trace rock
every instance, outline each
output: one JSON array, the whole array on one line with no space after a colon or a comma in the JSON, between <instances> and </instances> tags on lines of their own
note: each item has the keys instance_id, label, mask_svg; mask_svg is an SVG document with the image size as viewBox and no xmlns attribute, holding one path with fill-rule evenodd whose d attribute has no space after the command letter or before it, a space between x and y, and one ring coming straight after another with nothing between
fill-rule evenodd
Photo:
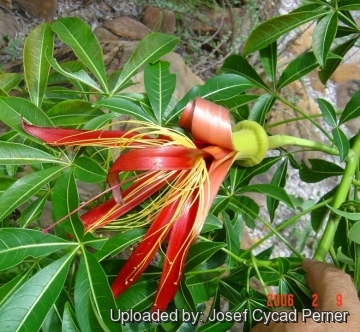
<instances>
[{"instance_id":1,"label":"rock","mask_svg":"<svg viewBox=\"0 0 360 332\"><path fill-rule=\"evenodd\" d=\"M31 0L23 1L17 0L18 5L31 16L40 20L50 21L53 20L56 12L57 2L57 0L45 0L47 1L39 0Z\"/></svg>"},{"instance_id":2,"label":"rock","mask_svg":"<svg viewBox=\"0 0 360 332\"><path fill-rule=\"evenodd\" d=\"M175 32L176 26L176 18L174 12L168 10L162 9L155 7L150 6L145 8L142 18L142 23L146 26L153 31L156 31L170 34Z\"/></svg>"},{"instance_id":3,"label":"rock","mask_svg":"<svg viewBox=\"0 0 360 332\"><path fill-rule=\"evenodd\" d=\"M354 93L360 89L360 80L349 80L344 83L339 85L336 90L337 100L337 105L339 109L344 109L345 106L354 94ZM354 135L359 131L360 125L360 118L358 117L356 118L346 122L345 125L346 127L352 135Z\"/></svg>"},{"instance_id":4,"label":"rock","mask_svg":"<svg viewBox=\"0 0 360 332\"><path fill-rule=\"evenodd\" d=\"M311 24L308 24L303 27L299 29L299 31L296 36L291 42L290 48L290 52L294 55L298 55L303 53L310 49L312 45L312 37L315 25Z\"/></svg>"},{"instance_id":5,"label":"rock","mask_svg":"<svg viewBox=\"0 0 360 332\"><path fill-rule=\"evenodd\" d=\"M289 135L308 139L320 142L324 140L323 137L319 131L312 123L307 120L303 120L301 121L295 121L284 124L268 129L268 132L274 135L279 134ZM295 105L308 115L312 115L319 114L319 109L317 103L308 95L304 86L299 81L295 81L287 86L286 94L293 100L298 100ZM267 124L275 123L297 117L301 117L301 115L285 105L277 101L273 107L273 110L269 112ZM319 152L307 151L294 154L295 159L299 161L303 159L315 158L319 156ZM301 150L298 147L290 147L289 151Z\"/></svg>"},{"instance_id":6,"label":"rock","mask_svg":"<svg viewBox=\"0 0 360 332\"><path fill-rule=\"evenodd\" d=\"M112 41L119 41L119 37L115 35L107 29L101 26L99 26L94 30L94 34L95 34L99 41L103 42Z\"/></svg>"},{"instance_id":7,"label":"rock","mask_svg":"<svg viewBox=\"0 0 360 332\"><path fill-rule=\"evenodd\" d=\"M102 46L104 55L104 59L108 72L113 72L111 71L122 69L126 62L129 58L137 45L137 41L109 41L107 42L101 42Z\"/></svg>"},{"instance_id":8,"label":"rock","mask_svg":"<svg viewBox=\"0 0 360 332\"><path fill-rule=\"evenodd\" d=\"M192 72L179 54L172 52L163 57L162 60L170 62L170 72L176 74L177 81L176 88L174 95L177 99L181 98L193 87L198 84L204 84L203 80ZM124 65L131 55L138 43L134 41L120 41L116 42L110 42L102 43L106 67L109 72L122 69ZM135 92L140 93L145 91L143 77L143 71L141 71L133 77L134 86L129 87L126 91L129 92Z\"/></svg>"},{"instance_id":9,"label":"rock","mask_svg":"<svg viewBox=\"0 0 360 332\"><path fill-rule=\"evenodd\" d=\"M19 29L17 21L13 16L12 14L6 13L0 9L0 46L2 46L5 42L3 38L6 36L10 39L14 39L16 36Z\"/></svg>"},{"instance_id":10,"label":"rock","mask_svg":"<svg viewBox=\"0 0 360 332\"><path fill-rule=\"evenodd\" d=\"M336 70L331 77L331 80L336 83L341 84L346 82L349 80L360 80L360 70L359 66L357 62L352 62L348 63L344 63L339 66Z\"/></svg>"},{"instance_id":11,"label":"rock","mask_svg":"<svg viewBox=\"0 0 360 332\"><path fill-rule=\"evenodd\" d=\"M0 0L0 6L4 6L3 7L8 9L11 10L12 10L13 6L12 4L12 0Z\"/></svg>"},{"instance_id":12,"label":"rock","mask_svg":"<svg viewBox=\"0 0 360 332\"><path fill-rule=\"evenodd\" d=\"M343 109L347 103L351 98L356 91L360 89L360 79L358 80L349 80L347 81L343 84L338 85L337 89L336 90L337 104L338 108Z\"/></svg>"},{"instance_id":13,"label":"rock","mask_svg":"<svg viewBox=\"0 0 360 332\"><path fill-rule=\"evenodd\" d=\"M232 8L232 12L229 10L223 10L222 8L218 10L203 10L203 19L196 19L189 22L192 30L196 31L201 34L213 34L221 27L224 32L235 31L238 26L243 25L241 21L245 16L246 11L245 8ZM244 25L249 27L248 23Z\"/></svg>"},{"instance_id":14,"label":"rock","mask_svg":"<svg viewBox=\"0 0 360 332\"><path fill-rule=\"evenodd\" d=\"M114 34L122 38L129 40L141 40L152 31L141 23L132 19L128 17L118 17L110 21L104 23L103 26Z\"/></svg>"},{"instance_id":15,"label":"rock","mask_svg":"<svg viewBox=\"0 0 360 332\"><path fill-rule=\"evenodd\" d=\"M202 79L196 75L189 69L180 55L172 52L163 57L162 60L170 62L170 72L176 74L176 88L174 94L174 98L180 99L193 87L198 84L202 84L204 83ZM133 77L133 82L137 83L123 91L132 92L141 93L145 91L144 85L144 81L143 70Z\"/></svg>"}]
</instances>

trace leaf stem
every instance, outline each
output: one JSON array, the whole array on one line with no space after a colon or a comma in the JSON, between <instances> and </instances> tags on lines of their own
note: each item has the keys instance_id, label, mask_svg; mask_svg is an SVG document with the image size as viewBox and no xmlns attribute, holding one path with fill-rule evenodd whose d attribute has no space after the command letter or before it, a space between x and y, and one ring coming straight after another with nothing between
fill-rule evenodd
<instances>
[{"instance_id":1,"label":"leaf stem","mask_svg":"<svg viewBox=\"0 0 360 332\"><path fill-rule=\"evenodd\" d=\"M276 270L278 266L278 261L276 260L257 260L252 254L250 259L241 258L242 255L238 256L227 249L223 247L219 249L221 250L227 254L232 257L238 262L245 267L254 267L254 265L261 267L263 267ZM209 270L210 272L221 271L233 269L234 268L223 268L213 269ZM301 266L301 262L291 262L291 266L296 267L297 267ZM201 236L197 237L203 241L210 242L212 241L200 235ZM196 273L195 270L194 273ZM235 267L238 268L240 267Z\"/></svg>"},{"instance_id":2,"label":"leaf stem","mask_svg":"<svg viewBox=\"0 0 360 332\"><path fill-rule=\"evenodd\" d=\"M270 231L280 239L292 252L302 260L304 259L300 252L295 248L280 234L276 228L275 228L268 222L256 214L250 209L244 206L243 208L246 209L246 212L256 218L265 226L270 229Z\"/></svg>"},{"instance_id":3,"label":"leaf stem","mask_svg":"<svg viewBox=\"0 0 360 332\"><path fill-rule=\"evenodd\" d=\"M275 228L278 232L285 228L290 226L295 222L301 217L304 215L306 215L313 210L314 210L323 206L331 201L331 198L330 198L309 208L304 210L298 214L284 222ZM252 250L256 248L261 244L275 234L271 232L268 233L268 234L263 237L252 246L245 251L239 256L245 256L251 252Z\"/></svg>"},{"instance_id":4,"label":"leaf stem","mask_svg":"<svg viewBox=\"0 0 360 332\"><path fill-rule=\"evenodd\" d=\"M251 254L251 258L253 265L254 269L255 269L258 279L260 282L263 288L265 295L268 295L268 293L266 285L263 280L260 272L257 266L255 257L252 255Z\"/></svg>"},{"instance_id":5,"label":"leaf stem","mask_svg":"<svg viewBox=\"0 0 360 332\"><path fill-rule=\"evenodd\" d=\"M338 12L339 16L341 16L343 20L347 22L347 24L356 30L360 33L360 28L345 15L340 11L337 11L337 14Z\"/></svg>"},{"instance_id":6,"label":"leaf stem","mask_svg":"<svg viewBox=\"0 0 360 332\"><path fill-rule=\"evenodd\" d=\"M274 149L286 146L299 146L309 148L314 151L321 151L327 153L331 155L339 155L339 151L337 149L325 144L318 142L297 137L290 136L286 135L275 135L268 137L269 145L269 149Z\"/></svg>"},{"instance_id":7,"label":"leaf stem","mask_svg":"<svg viewBox=\"0 0 360 332\"><path fill-rule=\"evenodd\" d=\"M291 108L295 111L300 114L309 121L315 126L331 141L332 141L332 138L325 129L320 126L316 121L306 114L306 113L296 106L292 104L288 101L279 95L275 96L283 103Z\"/></svg>"},{"instance_id":8,"label":"leaf stem","mask_svg":"<svg viewBox=\"0 0 360 332\"><path fill-rule=\"evenodd\" d=\"M344 173L333 200L332 205L335 209L339 209L342 203L346 201L348 194L352 184L354 175L357 169L360 155L360 131L356 137L353 146L348 155L346 169L345 167ZM313 258L320 261L324 261L325 258L330 249L333 242L338 225L341 217L333 212L331 212L323 235L320 241L317 249Z\"/></svg>"},{"instance_id":9,"label":"leaf stem","mask_svg":"<svg viewBox=\"0 0 360 332\"><path fill-rule=\"evenodd\" d=\"M303 117L296 117L280 121L272 123L269 124L264 126L265 130L267 130L283 124L286 124L292 122L297 122L303 120L308 120L308 118L316 118L323 117L323 115L321 114L313 114L311 115L306 116L308 117L301 116ZM344 112L342 111L338 111L337 110L336 115L340 115Z\"/></svg>"}]
</instances>

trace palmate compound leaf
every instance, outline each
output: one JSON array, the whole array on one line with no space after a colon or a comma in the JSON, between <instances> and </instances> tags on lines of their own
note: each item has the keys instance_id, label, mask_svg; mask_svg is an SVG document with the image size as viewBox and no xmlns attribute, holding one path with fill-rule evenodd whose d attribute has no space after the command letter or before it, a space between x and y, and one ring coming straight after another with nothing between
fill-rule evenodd
<instances>
[{"instance_id":1,"label":"palmate compound leaf","mask_svg":"<svg viewBox=\"0 0 360 332\"><path fill-rule=\"evenodd\" d=\"M35 331L39 330L47 314L59 295L65 282L71 262L77 250L75 250L43 268L17 290L0 309L0 320L3 331L15 331L20 332Z\"/></svg>"},{"instance_id":2,"label":"palmate compound leaf","mask_svg":"<svg viewBox=\"0 0 360 332\"><path fill-rule=\"evenodd\" d=\"M107 83L107 78L105 66L103 59L103 55L101 46L99 42L89 26L79 18L73 17L68 17L59 19L51 24L51 28L65 44L72 48L72 49L78 58L92 73L95 76L102 86L102 91L108 92Z\"/></svg>"},{"instance_id":3,"label":"palmate compound leaf","mask_svg":"<svg viewBox=\"0 0 360 332\"><path fill-rule=\"evenodd\" d=\"M231 192L234 193L239 189L240 189L245 185L249 184L250 180L257 175L265 173L267 171L283 157L278 156L272 157L264 158L261 163L252 167L232 167L230 170L230 182L229 184L231 188Z\"/></svg>"},{"instance_id":4,"label":"palmate compound leaf","mask_svg":"<svg viewBox=\"0 0 360 332\"><path fill-rule=\"evenodd\" d=\"M228 207L234 211L235 212L241 211L241 214L244 221L247 227L251 229L255 229L255 221L258 215L259 215L259 211L260 209L257 203L252 199L246 196L232 196Z\"/></svg>"},{"instance_id":5,"label":"palmate compound leaf","mask_svg":"<svg viewBox=\"0 0 360 332\"><path fill-rule=\"evenodd\" d=\"M140 67L146 63L154 63L160 59L164 55L172 51L179 41L177 37L160 33L152 33L141 40L137 45L133 53L122 69L121 73L117 80L111 93L112 96L118 91L122 89L138 71Z\"/></svg>"},{"instance_id":6,"label":"palmate compound leaf","mask_svg":"<svg viewBox=\"0 0 360 332\"><path fill-rule=\"evenodd\" d=\"M25 258L30 257L35 259L46 256L56 251L76 246L76 243L67 241L47 233L46 235L39 231L30 229L10 228L2 228L0 231L0 271L14 266L22 262Z\"/></svg>"},{"instance_id":7,"label":"palmate compound leaf","mask_svg":"<svg viewBox=\"0 0 360 332\"><path fill-rule=\"evenodd\" d=\"M98 183L106 180L106 172L97 162L90 158L85 156L82 156L75 158L72 165L74 170L74 174L76 178L84 182L89 183Z\"/></svg>"},{"instance_id":8,"label":"palmate compound leaf","mask_svg":"<svg viewBox=\"0 0 360 332\"><path fill-rule=\"evenodd\" d=\"M100 86L99 85L85 70L81 69L78 71L71 71L71 69L66 66L61 66L48 50L45 55L47 60L54 69L59 73L66 77L71 81L73 82L77 81L79 83L77 84L73 84L79 86L83 85L88 87L86 88L81 89L84 91L89 88L95 89L96 90L100 92L103 92Z\"/></svg>"}]
</instances>

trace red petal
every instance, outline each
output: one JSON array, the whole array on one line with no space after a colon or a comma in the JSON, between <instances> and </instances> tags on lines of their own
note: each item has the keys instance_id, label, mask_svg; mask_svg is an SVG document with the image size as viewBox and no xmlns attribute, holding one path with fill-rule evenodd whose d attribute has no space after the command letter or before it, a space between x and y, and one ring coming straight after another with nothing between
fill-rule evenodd
<instances>
[{"instance_id":1,"label":"red petal","mask_svg":"<svg viewBox=\"0 0 360 332\"><path fill-rule=\"evenodd\" d=\"M86 130L66 129L58 128L40 127L28 124L23 122L22 126L27 133L38 138L47 143L54 146L69 145L81 145L90 144L104 146L114 146L114 141L106 142L106 139L113 139L130 138L136 135L138 133L128 133L125 131L112 131L98 130L92 131Z\"/></svg>"},{"instance_id":2,"label":"red petal","mask_svg":"<svg viewBox=\"0 0 360 332\"><path fill-rule=\"evenodd\" d=\"M166 310L167 305L174 297L179 287L188 250L196 235L191 232L198 212L198 200L194 201L195 193L194 193L182 210L181 214L172 227L170 235L169 242L166 252L166 260L165 260L158 289L152 310L155 311L158 309L162 311Z\"/></svg>"},{"instance_id":3,"label":"red petal","mask_svg":"<svg viewBox=\"0 0 360 332\"><path fill-rule=\"evenodd\" d=\"M144 238L136 248L119 273L112 286L112 290L115 298L118 296L124 291L133 284L150 263L162 242L170 230L170 227L164 227L172 218L180 201L180 197L172 203L161 210L158 214L153 222L150 226Z\"/></svg>"},{"instance_id":4,"label":"red petal","mask_svg":"<svg viewBox=\"0 0 360 332\"><path fill-rule=\"evenodd\" d=\"M117 203L122 204L122 198L120 190L120 183L118 174L123 171L140 171L187 170L193 168L197 157L208 155L205 152L194 148L188 148L176 146L163 146L165 147L139 149L131 150L119 156L109 170L107 180L110 187L113 187L113 195Z\"/></svg>"},{"instance_id":5,"label":"red petal","mask_svg":"<svg viewBox=\"0 0 360 332\"><path fill-rule=\"evenodd\" d=\"M159 177L157 178L151 173L144 176L128 188L123 191L124 203L123 205L119 205L113 198L87 212L80 217L86 229L90 229L92 225L100 220L102 220L101 224L95 227L98 228L103 226L112 221L117 219L138 205L143 201L174 179L179 173L175 172L165 177ZM142 188L138 188L151 179L154 179L149 185ZM136 191L136 196L132 196L128 199L128 195L135 191Z\"/></svg>"},{"instance_id":6,"label":"red petal","mask_svg":"<svg viewBox=\"0 0 360 332\"><path fill-rule=\"evenodd\" d=\"M220 146L233 151L231 121L229 111L225 108L216 104L201 98L197 98L194 100L189 102L182 114L179 121L179 126L190 131L194 139L200 141L207 143L211 145Z\"/></svg>"}]
</instances>

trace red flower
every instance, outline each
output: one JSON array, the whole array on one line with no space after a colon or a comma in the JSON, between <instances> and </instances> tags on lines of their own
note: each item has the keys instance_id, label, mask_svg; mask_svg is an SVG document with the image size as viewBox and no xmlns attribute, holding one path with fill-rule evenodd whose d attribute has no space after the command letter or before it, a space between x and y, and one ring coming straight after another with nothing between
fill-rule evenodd
<instances>
[{"instance_id":1,"label":"red flower","mask_svg":"<svg viewBox=\"0 0 360 332\"><path fill-rule=\"evenodd\" d=\"M42 128L23 123L25 131L51 145L82 146L103 146L129 150L119 156L115 161L108 172L107 180L114 197L82 215L81 219L87 231L91 231L101 227L119 227L126 224L150 223L149 229L141 242L135 249L111 287L115 298L133 284L150 263L163 241L168 237L168 243L160 282L152 310L165 310L168 304L174 297L179 286L186 257L190 245L195 242L207 215L212 202L233 161L239 157L239 152L234 147L229 112L224 108L199 98L187 104L178 124L192 134L193 140L176 131L147 123L135 121L127 121L138 127L130 131L109 131L101 130L93 131L53 128ZM137 175L129 180L133 183L122 192L119 173L135 170ZM155 193L159 194L139 213L123 216Z\"/></svg>"}]
</instances>

